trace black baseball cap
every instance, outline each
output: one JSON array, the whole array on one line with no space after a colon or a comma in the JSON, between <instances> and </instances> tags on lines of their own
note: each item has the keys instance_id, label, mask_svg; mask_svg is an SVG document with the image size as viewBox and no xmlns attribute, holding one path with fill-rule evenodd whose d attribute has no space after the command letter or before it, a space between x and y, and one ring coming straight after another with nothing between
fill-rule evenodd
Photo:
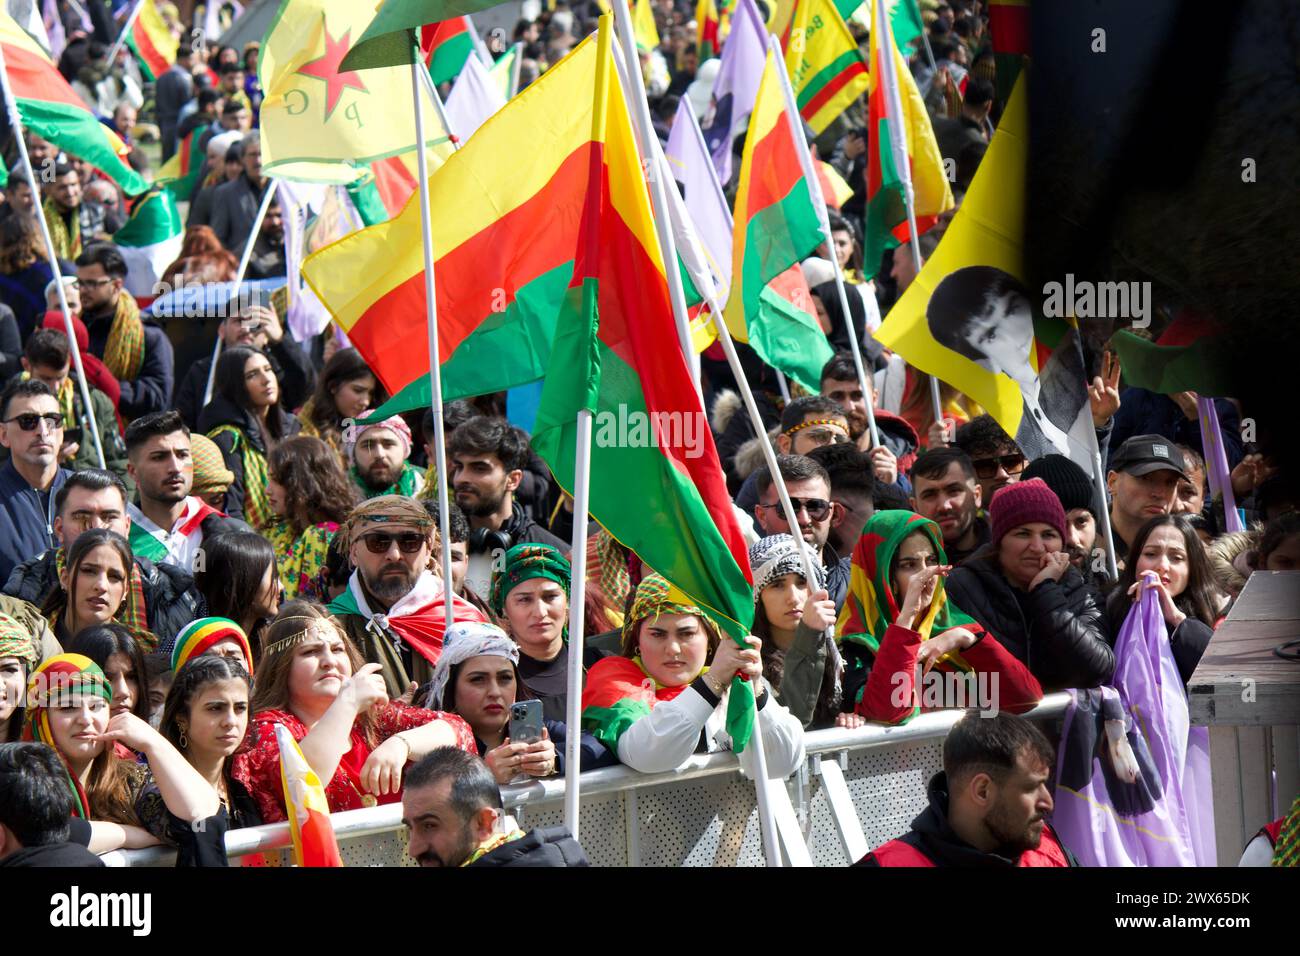
<instances>
[{"instance_id":1,"label":"black baseball cap","mask_svg":"<svg viewBox=\"0 0 1300 956\"><path fill-rule=\"evenodd\" d=\"M1125 473L1138 477L1162 470L1173 471L1188 480L1184 456L1172 440L1156 434L1147 434L1130 437L1111 455L1110 464L1111 470Z\"/></svg>"}]
</instances>

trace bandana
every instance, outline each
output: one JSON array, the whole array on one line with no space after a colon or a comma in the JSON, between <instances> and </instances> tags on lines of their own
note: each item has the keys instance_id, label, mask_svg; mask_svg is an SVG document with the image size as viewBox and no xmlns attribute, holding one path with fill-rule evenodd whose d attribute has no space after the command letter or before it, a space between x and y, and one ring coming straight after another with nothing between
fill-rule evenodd
<instances>
[{"instance_id":1,"label":"bandana","mask_svg":"<svg viewBox=\"0 0 1300 956\"><path fill-rule=\"evenodd\" d=\"M429 692L428 707L432 709L441 709L452 668L474 657L483 656L495 656L506 658L517 666L519 659L519 648L501 628L491 624L471 622L453 624L444 639L442 651L434 671Z\"/></svg>"},{"instance_id":2,"label":"bandana","mask_svg":"<svg viewBox=\"0 0 1300 956\"><path fill-rule=\"evenodd\" d=\"M798 544L791 535L782 533L762 538L750 547L749 558L754 580L754 601L758 602L761 592L779 578L792 573L804 577L805 571ZM813 551L811 558L816 579L815 588L825 589L825 572L818 555Z\"/></svg>"},{"instance_id":3,"label":"bandana","mask_svg":"<svg viewBox=\"0 0 1300 956\"><path fill-rule=\"evenodd\" d=\"M234 475L226 466L219 447L206 436L196 432L191 434L191 454L194 471L192 495L201 496L217 492L225 492L234 481Z\"/></svg>"},{"instance_id":4,"label":"bandana","mask_svg":"<svg viewBox=\"0 0 1300 956\"><path fill-rule=\"evenodd\" d=\"M216 644L227 639L234 639L239 643L244 657L244 665L251 678L253 672L252 655L248 638L239 624L230 619L222 617L203 617L190 623L178 633L172 652L171 665L173 672L178 673L184 664L193 658L206 653Z\"/></svg>"},{"instance_id":5,"label":"bandana","mask_svg":"<svg viewBox=\"0 0 1300 956\"><path fill-rule=\"evenodd\" d=\"M423 505L409 497L398 495L384 495L363 501L354 509L342 529L350 546L354 543L367 531L374 530L376 525L409 525L421 530L433 529L433 548L437 549L437 533L433 519Z\"/></svg>"},{"instance_id":6,"label":"bandana","mask_svg":"<svg viewBox=\"0 0 1300 956\"><path fill-rule=\"evenodd\" d=\"M564 590L567 597L570 593L571 571L570 561L554 546L544 544L526 543L513 546L505 554L502 568L493 575L490 598L490 604L494 613L501 617L505 612L505 604L508 594L523 581L536 578L544 578L558 583Z\"/></svg>"},{"instance_id":7,"label":"bandana","mask_svg":"<svg viewBox=\"0 0 1300 956\"><path fill-rule=\"evenodd\" d=\"M26 628L13 618L7 615L0 615L0 658L16 658L25 662L29 673L36 665L39 658L39 652L34 640Z\"/></svg>"},{"instance_id":8,"label":"bandana","mask_svg":"<svg viewBox=\"0 0 1300 956\"><path fill-rule=\"evenodd\" d=\"M23 740L43 743L56 750L64 764L66 783L75 796L74 815L88 820L90 816L88 800L79 780L72 772L65 755L58 748L49 724L48 710L52 706L59 706L72 699L88 695L100 697L107 702L111 702L112 691L102 670L90 658L77 654L59 654L48 659L33 672L28 685Z\"/></svg>"}]
</instances>

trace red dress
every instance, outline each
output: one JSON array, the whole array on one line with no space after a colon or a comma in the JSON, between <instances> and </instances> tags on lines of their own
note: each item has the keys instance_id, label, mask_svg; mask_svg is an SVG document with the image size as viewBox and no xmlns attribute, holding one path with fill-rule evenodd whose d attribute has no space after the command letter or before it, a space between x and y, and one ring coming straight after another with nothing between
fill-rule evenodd
<instances>
[{"instance_id":1,"label":"red dress","mask_svg":"<svg viewBox=\"0 0 1300 956\"><path fill-rule=\"evenodd\" d=\"M254 715L257 745L235 755L232 773L246 787L257 803L264 823L286 821L280 766L280 755L274 724L283 724L298 742L308 734L305 726L293 713L277 710L266 710ZM444 720L452 726L456 735L456 746L471 753L478 753L469 724L457 715L391 702L380 708L376 725L377 735L381 743L395 734L422 726L436 719ZM355 726L350 736L352 747L342 758L325 791L330 811L337 812L363 808L360 772L372 751ZM400 802L400 790L397 794L375 795L379 803Z\"/></svg>"}]
</instances>

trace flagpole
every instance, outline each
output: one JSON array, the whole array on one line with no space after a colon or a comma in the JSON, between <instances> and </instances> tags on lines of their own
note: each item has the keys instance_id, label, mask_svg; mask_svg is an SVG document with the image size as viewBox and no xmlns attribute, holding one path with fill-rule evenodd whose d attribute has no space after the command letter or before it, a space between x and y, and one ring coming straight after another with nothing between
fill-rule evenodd
<instances>
[{"instance_id":1,"label":"flagpole","mask_svg":"<svg viewBox=\"0 0 1300 956\"><path fill-rule=\"evenodd\" d=\"M451 127L445 110L445 106L426 68L422 74L422 82L432 101L440 122L447 134L454 150L459 150L461 142ZM423 156L423 148L420 152Z\"/></svg>"},{"instance_id":2,"label":"flagpole","mask_svg":"<svg viewBox=\"0 0 1300 956\"><path fill-rule=\"evenodd\" d=\"M267 176L267 182L240 259L227 305L227 314L238 314L230 312L230 302L238 298L264 218L277 191L276 179ZM204 394L203 405L205 406L211 401L214 389L217 363L223 347L223 340L218 330L212 353L211 363Z\"/></svg>"},{"instance_id":3,"label":"flagpole","mask_svg":"<svg viewBox=\"0 0 1300 956\"><path fill-rule=\"evenodd\" d=\"M566 725L571 731L567 733L565 751L565 794L564 817L565 825L575 840L579 840L581 748L581 721L585 635L585 582L586 578L592 419L591 410L584 408L577 412L577 448L576 452L569 612Z\"/></svg>"},{"instance_id":4,"label":"flagpole","mask_svg":"<svg viewBox=\"0 0 1300 956\"><path fill-rule=\"evenodd\" d=\"M1210 483L1212 498L1222 496L1225 532L1232 533L1245 530L1236 507L1235 497L1232 487L1225 449L1223 444L1221 427L1213 399L1199 395L1196 401L1206 469L1206 476Z\"/></svg>"},{"instance_id":5,"label":"flagpole","mask_svg":"<svg viewBox=\"0 0 1300 956\"><path fill-rule=\"evenodd\" d=\"M514 44L514 53L511 65L511 83L509 93L507 100L511 99L518 93L523 49L523 44L521 41Z\"/></svg>"},{"instance_id":6,"label":"flagpole","mask_svg":"<svg viewBox=\"0 0 1300 956\"><path fill-rule=\"evenodd\" d=\"M107 62L111 70L117 54L125 42L135 22L139 16L146 0L138 0L128 17L119 35L116 39L107 56Z\"/></svg>"},{"instance_id":7,"label":"flagpole","mask_svg":"<svg viewBox=\"0 0 1300 956\"><path fill-rule=\"evenodd\" d=\"M64 326L76 372L77 381L85 413L89 421L91 435L101 469L106 469L106 459L83 366L80 347L75 333L57 256L47 220L38 202L34 211L54 278L58 299L64 322ZM21 119L11 85L3 50L0 48L0 82L11 128L18 146L20 159L24 169L25 177L33 196L38 200L41 194L37 183L25 140ZM123 290L121 294L130 294Z\"/></svg>"},{"instance_id":8,"label":"flagpole","mask_svg":"<svg viewBox=\"0 0 1300 956\"><path fill-rule=\"evenodd\" d=\"M431 408L434 426L435 478L437 485L441 563L445 608L445 629L449 632L454 620L448 481L438 332L434 253L432 239L431 211L429 207L427 155L421 76L431 81L420 53L418 33L411 31L414 54L411 65L416 139L417 170L421 213L421 225L431 388ZM438 104L436 93L433 101Z\"/></svg>"},{"instance_id":9,"label":"flagpole","mask_svg":"<svg viewBox=\"0 0 1300 956\"><path fill-rule=\"evenodd\" d=\"M697 392L702 397L700 360L693 343L688 312L678 264L676 245L666 214L663 175L647 175L652 202L656 228L663 258L663 263L683 354ZM656 138L635 47L634 34L627 6L624 2L611 2L619 39L616 50L621 47L623 70L632 88L625 90L625 96L633 101L632 115L637 124L642 143L642 159L648 163L653 154L651 140Z\"/></svg>"},{"instance_id":10,"label":"flagpole","mask_svg":"<svg viewBox=\"0 0 1300 956\"><path fill-rule=\"evenodd\" d=\"M494 61L470 15L465 13L465 19L474 49L485 68L489 68L493 65Z\"/></svg>"},{"instance_id":11,"label":"flagpole","mask_svg":"<svg viewBox=\"0 0 1300 956\"><path fill-rule=\"evenodd\" d=\"M918 17L922 24L921 36L928 62L932 70L937 73L937 67L928 37L928 32L925 27L923 19L920 16L921 11L917 0L904 0L904 2L910 2L917 13Z\"/></svg>"},{"instance_id":12,"label":"flagpole","mask_svg":"<svg viewBox=\"0 0 1300 956\"><path fill-rule=\"evenodd\" d=\"M820 228L825 236L834 270L835 281L842 314L849 334L855 370L863 395L872 447L879 447L881 443L874 412L871 387L862 360L861 345L849 306L842 269L834 245L825 198L813 168L811 154L806 148L800 115L778 41L769 33L768 43L776 61L785 101L785 112L794 137L805 181L819 219Z\"/></svg>"},{"instance_id":13,"label":"flagpole","mask_svg":"<svg viewBox=\"0 0 1300 956\"><path fill-rule=\"evenodd\" d=\"M779 370L775 370L776 372L778 388L784 402L788 404L791 400L791 396L785 374Z\"/></svg>"}]
</instances>

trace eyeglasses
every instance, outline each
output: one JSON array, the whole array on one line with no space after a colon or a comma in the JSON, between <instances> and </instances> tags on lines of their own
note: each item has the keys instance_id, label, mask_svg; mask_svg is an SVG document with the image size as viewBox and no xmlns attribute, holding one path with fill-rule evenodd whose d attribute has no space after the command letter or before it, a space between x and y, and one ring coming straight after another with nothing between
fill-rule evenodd
<instances>
[{"instance_id":1,"label":"eyeglasses","mask_svg":"<svg viewBox=\"0 0 1300 956\"><path fill-rule=\"evenodd\" d=\"M825 519L831 511L832 503L824 499L814 498L791 498L791 504L797 514L802 511L806 512L811 520L817 522ZM760 507L774 508L782 520L789 520L786 515L782 504L778 502L770 505L764 504Z\"/></svg>"},{"instance_id":2,"label":"eyeglasses","mask_svg":"<svg viewBox=\"0 0 1300 956\"><path fill-rule=\"evenodd\" d=\"M1021 453L1014 453L990 458L975 459L972 462L977 478L988 479L996 476L1000 468L1010 475L1019 474L1024 468L1026 464L1026 457Z\"/></svg>"},{"instance_id":3,"label":"eyeglasses","mask_svg":"<svg viewBox=\"0 0 1300 956\"><path fill-rule=\"evenodd\" d=\"M361 536L369 552L373 554L387 554L395 540L400 552L404 554L417 554L428 541L425 536L415 532L408 532L395 535L383 532L370 532Z\"/></svg>"},{"instance_id":4,"label":"eyeglasses","mask_svg":"<svg viewBox=\"0 0 1300 956\"><path fill-rule=\"evenodd\" d=\"M79 286L88 286L97 287L110 284L116 280L110 276L109 278L91 279L78 279Z\"/></svg>"},{"instance_id":5,"label":"eyeglasses","mask_svg":"<svg viewBox=\"0 0 1300 956\"><path fill-rule=\"evenodd\" d=\"M29 432L37 430L39 423L43 421L52 431L63 427L63 416L59 413L48 413L44 414L30 413L24 413L5 420L4 424L17 423L22 431Z\"/></svg>"}]
</instances>

